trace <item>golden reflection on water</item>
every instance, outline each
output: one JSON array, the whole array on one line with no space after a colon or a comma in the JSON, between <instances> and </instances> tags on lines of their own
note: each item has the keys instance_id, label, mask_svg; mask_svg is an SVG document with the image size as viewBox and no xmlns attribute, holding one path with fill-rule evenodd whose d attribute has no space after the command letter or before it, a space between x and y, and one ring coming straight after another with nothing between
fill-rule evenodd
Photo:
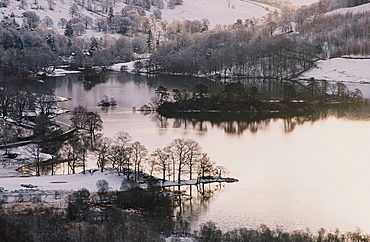
<instances>
[{"instance_id":1,"label":"golden reflection on water","mask_svg":"<svg viewBox=\"0 0 370 242\"><path fill-rule=\"evenodd\" d=\"M209 208L200 218L195 225L208 220L214 220L223 228L229 229L240 226L255 228L261 224L265 224L271 227L280 226L289 230L309 228L315 232L321 227L332 229L338 228L343 231L352 231L358 226L366 232L370 232L370 206L370 196L367 191L370 185L370 159L368 153L370 130L370 122L354 121L329 117L319 121L302 125L289 133L284 132L284 120L275 120L270 123L269 128L252 135L247 133L242 137L224 142L214 140L211 145L207 145L207 150L211 149L211 157L215 157L230 169L230 174L239 179L239 183L230 185L228 190L224 192L210 204ZM215 147L226 147L226 142L228 147L221 151Z\"/></svg>"}]
</instances>

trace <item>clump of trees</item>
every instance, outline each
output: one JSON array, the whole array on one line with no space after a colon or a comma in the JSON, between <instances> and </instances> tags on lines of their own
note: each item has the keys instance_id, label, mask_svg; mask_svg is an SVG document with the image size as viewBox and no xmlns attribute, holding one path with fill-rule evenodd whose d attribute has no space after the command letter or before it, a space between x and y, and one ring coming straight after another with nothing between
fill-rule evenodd
<instances>
[{"instance_id":1,"label":"clump of trees","mask_svg":"<svg viewBox=\"0 0 370 242\"><path fill-rule=\"evenodd\" d=\"M207 112L211 111L226 112L234 111L241 112L253 112L268 113L272 110L285 111L290 108L302 109L302 105L297 106L292 106L292 101L296 100L305 101L305 103L318 103L322 104L339 103L357 103L363 101L362 94L358 88L351 92L343 82L329 83L327 81L317 80L310 78L304 87L299 87L295 83L287 81L281 85L281 94L280 103L276 102L270 103L265 101L270 99L261 94L256 86L252 86L248 88L240 82L233 82L225 84L222 91L212 94L208 94L208 87L202 83L197 84L192 91L175 89L170 93L167 88L160 86L156 89L156 96L152 98L150 105L142 108L143 110L150 109L155 110L161 114L168 115L169 113L180 112Z\"/></svg>"},{"instance_id":2,"label":"clump of trees","mask_svg":"<svg viewBox=\"0 0 370 242\"><path fill-rule=\"evenodd\" d=\"M26 11L23 15L24 22L21 24L17 23L15 17L9 17L0 23L0 64L0 69L2 74L7 75L19 75L23 76L34 75L40 71L49 72L53 70L50 66L65 64L69 64L76 67L83 66L107 66L116 61L129 61L133 59L134 48L130 39L124 36L117 38L106 36L98 39L93 37L87 38L81 36L89 25L93 26L93 20L87 16L74 17L70 20L61 17L59 24L66 29L62 34L57 33L53 30L41 26L41 21L38 15L32 11ZM99 22L95 23L100 32ZM51 25L50 21L46 21L49 26ZM119 26L115 23L114 26Z\"/></svg>"},{"instance_id":3,"label":"clump of trees","mask_svg":"<svg viewBox=\"0 0 370 242\"><path fill-rule=\"evenodd\" d=\"M200 230L195 232L195 237L201 242L212 241L216 242L237 241L262 241L293 242L301 241L312 242L321 241L325 242L334 241L342 242L349 241L370 241L370 235L364 233L359 229L353 232L341 233L337 228L334 232L329 232L322 228L315 234L307 230L302 231L284 232L281 228L271 229L265 225L261 225L258 229L240 228L225 232L221 231L214 222L209 221L200 225Z\"/></svg>"},{"instance_id":4,"label":"clump of trees","mask_svg":"<svg viewBox=\"0 0 370 242\"><path fill-rule=\"evenodd\" d=\"M336 9L356 6L370 2L367 0L342 0L338 1L322 0L316 3L306 6L301 7L294 13L293 18L296 25L296 29L302 37L306 39L310 43L321 48L323 58L328 58L337 57L345 55L360 55L364 56L369 55L370 51L368 43L366 40L369 34L369 24L367 20L368 12L359 13L355 14L351 13L341 14L323 14Z\"/></svg>"},{"instance_id":5,"label":"clump of trees","mask_svg":"<svg viewBox=\"0 0 370 242\"><path fill-rule=\"evenodd\" d=\"M83 174L86 172L86 158L89 153L95 153L97 158L96 163L102 172L109 167L116 169L119 175L123 175L137 182L157 174L164 180L180 181L186 179L200 178L207 176L221 176L220 171L226 171L226 169L220 166L216 166L206 153L202 152L200 144L194 140L180 138L176 139L164 148L158 148L151 153L145 146L138 141L133 141L130 135L126 132L121 131L116 134L114 138L104 137L94 132L102 130L102 122L99 114L90 112L84 106L76 106L71 117L72 127L80 129L84 129L88 131L88 135L81 135L71 138L64 142L58 153L58 157L67 162L69 172L76 173L78 169L82 167ZM226 176L226 173L221 174Z\"/></svg>"},{"instance_id":6,"label":"clump of trees","mask_svg":"<svg viewBox=\"0 0 370 242\"><path fill-rule=\"evenodd\" d=\"M103 188L98 190L98 195L94 195L84 188L70 194L66 200L68 206L64 209L44 209L40 204L40 209L35 211L29 211L26 213L14 213L0 209L0 221L2 225L0 229L0 241L107 241L164 241L163 236L170 236L173 226L172 218L173 206L171 198L158 191L149 191L136 188L126 191L109 192L109 196L105 196L106 199L100 200L102 194L106 193ZM126 210L133 209L141 212L133 213ZM98 184L102 183L106 184L106 180L100 180Z\"/></svg>"},{"instance_id":7,"label":"clump of trees","mask_svg":"<svg viewBox=\"0 0 370 242\"><path fill-rule=\"evenodd\" d=\"M313 46L303 41L282 36L274 36L276 28L270 29L265 28L257 30L254 24L248 21L245 25L241 20L232 27L225 29L218 29L201 33L197 35L185 34L177 34L174 40L169 41L159 46L151 57L156 66L162 71L187 74L202 74L211 75L216 73L223 75L233 75L251 77L276 78L280 79L292 77L313 66L313 64L318 58L320 51Z\"/></svg>"},{"instance_id":8,"label":"clump of trees","mask_svg":"<svg viewBox=\"0 0 370 242\"><path fill-rule=\"evenodd\" d=\"M370 47L368 41L366 41L369 35L369 23L367 20L368 13L358 13L356 14L348 13L344 15L340 14L321 15L314 18L310 21L304 21L303 23L298 25L298 30L300 34L316 46L321 46L323 51L323 57L327 58L338 57L345 55L349 56L352 55L358 55L365 56L370 54Z\"/></svg>"},{"instance_id":9,"label":"clump of trees","mask_svg":"<svg viewBox=\"0 0 370 242\"><path fill-rule=\"evenodd\" d=\"M62 132L59 126L52 121L52 118L55 117L57 108L57 99L52 93L44 92L37 92L27 85L23 85L23 83L14 81L15 82L4 82L0 87L0 114L4 125L0 133L1 146L2 144L6 150L5 154L8 154L8 146L12 143L19 141L28 141L33 142L30 152L35 160L35 164L40 164L40 155L41 151L49 153L54 153L59 146L59 143L56 139L60 136ZM39 168L36 173L39 174Z\"/></svg>"}]
</instances>

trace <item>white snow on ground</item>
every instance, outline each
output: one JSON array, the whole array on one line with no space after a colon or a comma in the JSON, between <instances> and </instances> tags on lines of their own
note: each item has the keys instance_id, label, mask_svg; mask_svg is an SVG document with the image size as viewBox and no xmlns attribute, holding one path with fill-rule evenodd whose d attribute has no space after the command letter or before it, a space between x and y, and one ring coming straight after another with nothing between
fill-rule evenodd
<instances>
[{"instance_id":1,"label":"white snow on ground","mask_svg":"<svg viewBox=\"0 0 370 242\"><path fill-rule=\"evenodd\" d=\"M356 59L336 58L326 60L321 60L317 62L317 66L303 73L300 77L300 79L308 79L312 77L319 80L335 81L346 82L370 82L370 59Z\"/></svg>"},{"instance_id":2,"label":"white snow on ground","mask_svg":"<svg viewBox=\"0 0 370 242\"><path fill-rule=\"evenodd\" d=\"M209 20L211 28L213 28L218 24L231 24L236 22L239 18L243 20L253 17L261 17L269 12L266 10L273 11L277 8L262 4L256 4L246 0L243 1L239 0L230 0L230 5L227 0L185 0L183 5L176 6L176 8L172 10L167 8L161 10L162 12L162 18L170 22L174 20L201 20L205 18Z\"/></svg>"},{"instance_id":3,"label":"white snow on ground","mask_svg":"<svg viewBox=\"0 0 370 242\"><path fill-rule=\"evenodd\" d=\"M121 63L113 64L110 68L111 70L116 71L121 71L121 67L124 66L128 67L127 68L127 71L132 71L134 68L134 63L137 61L130 61L132 62Z\"/></svg>"},{"instance_id":4,"label":"white snow on ground","mask_svg":"<svg viewBox=\"0 0 370 242\"><path fill-rule=\"evenodd\" d=\"M310 5L311 4L320 1L318 0L290 0L291 3L296 6L306 5Z\"/></svg>"},{"instance_id":5,"label":"white snow on ground","mask_svg":"<svg viewBox=\"0 0 370 242\"><path fill-rule=\"evenodd\" d=\"M338 9L327 13L325 14L345 14L350 13L355 14L359 13L368 12L370 11L370 3L365 4L361 5L355 7L347 8Z\"/></svg>"},{"instance_id":6,"label":"white snow on ground","mask_svg":"<svg viewBox=\"0 0 370 242\"><path fill-rule=\"evenodd\" d=\"M55 69L54 70L54 75L52 76L65 76L67 74L73 74L80 73L80 71L73 71L57 68Z\"/></svg>"},{"instance_id":7,"label":"white snow on ground","mask_svg":"<svg viewBox=\"0 0 370 242\"><path fill-rule=\"evenodd\" d=\"M186 19L193 20L197 19L201 20L204 18L210 19L211 27L212 28L218 24L232 24L239 18L243 20L253 17L260 17L266 14L270 11L274 11L276 8L266 5L253 3L248 0L230 0L230 6L228 0L185 0L183 5L176 6L173 10L167 8L167 0L164 9L161 9L162 13L162 18L171 22L174 20L179 20L181 21ZM0 8L0 18L14 14L18 23L22 26L23 20L22 12L33 11L43 20L47 16L53 20L54 26L51 28L63 34L64 30L58 24L61 18L71 19L71 15L69 14L69 10L73 3L73 1L63 1L59 0L55 1L54 10L50 10L48 4L48 0L38 0L37 6L43 9L35 9L34 1L27 1L27 7L21 10L19 1L10 1L8 8ZM95 19L102 16L107 16L106 14L100 13L94 13L79 6L79 11L83 14ZM118 0L114 6L114 13L117 14L127 5ZM92 31L89 25L86 35L89 36L101 37L104 33ZM109 34L115 37L119 37L119 34ZM151 16L151 12L147 12L147 17ZM151 11L155 10L156 8L152 6Z\"/></svg>"},{"instance_id":8,"label":"white snow on ground","mask_svg":"<svg viewBox=\"0 0 370 242\"><path fill-rule=\"evenodd\" d=\"M126 179L126 176L118 176L117 172L113 169L109 169L103 172L99 170L93 170L96 172L86 172L86 174L78 173L80 174L62 175L35 176L25 177L14 177L4 178L0 179L0 187L3 187L5 191L13 191L21 189L27 189L24 187L20 184L30 184L37 187L30 189L49 190L53 190L76 191L82 188L86 188L91 192L96 192L97 190L96 184L98 180L105 180L109 183L109 187L113 190L120 190L122 180Z\"/></svg>"}]
</instances>

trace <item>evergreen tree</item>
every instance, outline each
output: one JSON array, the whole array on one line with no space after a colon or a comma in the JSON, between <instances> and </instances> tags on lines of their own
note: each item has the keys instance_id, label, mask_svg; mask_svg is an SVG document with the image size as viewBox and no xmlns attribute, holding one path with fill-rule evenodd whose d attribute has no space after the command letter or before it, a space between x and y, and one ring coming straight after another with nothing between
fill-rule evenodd
<instances>
[{"instance_id":1,"label":"evergreen tree","mask_svg":"<svg viewBox=\"0 0 370 242\"><path fill-rule=\"evenodd\" d=\"M49 33L48 34L46 39L47 43L53 52L57 51L56 50L54 37Z\"/></svg>"},{"instance_id":2,"label":"evergreen tree","mask_svg":"<svg viewBox=\"0 0 370 242\"><path fill-rule=\"evenodd\" d=\"M67 46L68 50L70 50L73 44L72 43L71 39L68 39Z\"/></svg>"},{"instance_id":3,"label":"evergreen tree","mask_svg":"<svg viewBox=\"0 0 370 242\"><path fill-rule=\"evenodd\" d=\"M110 7L108 11L108 24L111 24L112 22L112 20L114 16L113 7Z\"/></svg>"},{"instance_id":4,"label":"evergreen tree","mask_svg":"<svg viewBox=\"0 0 370 242\"><path fill-rule=\"evenodd\" d=\"M99 45L98 42L94 36L92 38L91 36L91 41L89 51L89 52L92 56L94 52L99 49Z\"/></svg>"},{"instance_id":5,"label":"evergreen tree","mask_svg":"<svg viewBox=\"0 0 370 242\"><path fill-rule=\"evenodd\" d=\"M64 35L68 37L73 37L73 32L75 31L73 31L71 22L69 22L66 24L66 28L64 32Z\"/></svg>"},{"instance_id":6,"label":"evergreen tree","mask_svg":"<svg viewBox=\"0 0 370 242\"><path fill-rule=\"evenodd\" d=\"M153 48L153 35L151 30L150 29L148 33L147 44L149 53L151 53Z\"/></svg>"},{"instance_id":7,"label":"evergreen tree","mask_svg":"<svg viewBox=\"0 0 370 242\"><path fill-rule=\"evenodd\" d=\"M14 48L18 49L19 50L23 50L24 48L23 40L22 40L20 36L16 35L14 37Z\"/></svg>"}]
</instances>

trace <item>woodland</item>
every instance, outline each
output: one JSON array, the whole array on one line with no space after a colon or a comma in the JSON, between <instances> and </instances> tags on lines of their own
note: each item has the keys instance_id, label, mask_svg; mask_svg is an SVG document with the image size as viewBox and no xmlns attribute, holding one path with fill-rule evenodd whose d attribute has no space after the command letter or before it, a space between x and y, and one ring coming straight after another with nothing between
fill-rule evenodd
<instances>
[{"instance_id":1,"label":"woodland","mask_svg":"<svg viewBox=\"0 0 370 242\"><path fill-rule=\"evenodd\" d=\"M67 64L73 69L95 66L107 68L114 63L134 60L137 54L151 53L150 61L141 63L147 71L155 73L167 72L198 75L227 75L284 79L294 77L311 67L318 59L337 57L343 55L368 55L370 51L367 39L369 35L369 22L365 13L340 15L338 14L328 15L324 12L344 6L354 5L354 1L324 1L300 8L295 11L271 12L261 19L238 19L235 23L227 25L218 25L213 29L209 29L208 19L176 21L170 22L161 19L160 10L148 17L143 9L162 5L156 1L152 1L151 5L143 5L142 1L136 1L122 9L119 14L113 12L113 7L107 7L101 2L101 10L105 16L94 19L83 14L78 10L87 3L77 1L70 7L69 18L61 18L58 23L51 23L49 18L41 19L36 12L25 11L22 16L6 16L0 23L0 65L2 76L25 76L34 75L40 72L51 72L54 67ZM107 35L97 38L93 36L89 38L82 35L89 29L109 34L118 34L118 38ZM65 31L59 34L50 27L56 25L60 26ZM17 17L21 17L22 22L16 21ZM365 3L361 0L357 5Z\"/></svg>"}]
</instances>

